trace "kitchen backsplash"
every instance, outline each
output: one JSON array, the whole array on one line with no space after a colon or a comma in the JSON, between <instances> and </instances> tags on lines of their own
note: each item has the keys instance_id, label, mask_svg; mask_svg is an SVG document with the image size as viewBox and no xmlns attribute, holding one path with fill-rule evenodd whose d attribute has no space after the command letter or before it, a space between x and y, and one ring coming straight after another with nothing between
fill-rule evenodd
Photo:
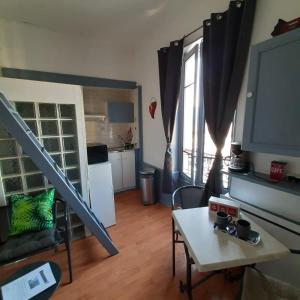
<instances>
[{"instance_id":1,"label":"kitchen backsplash","mask_svg":"<svg viewBox=\"0 0 300 300\"><path fill-rule=\"evenodd\" d=\"M134 124L111 123L107 120L103 121L96 121L87 121L86 124L87 139L87 143L100 143L107 144L109 148L114 147L122 146L124 140L126 140L127 134L130 128L132 128L133 136L132 143L136 143L136 138L134 132L135 132L134 128Z\"/></svg>"},{"instance_id":2,"label":"kitchen backsplash","mask_svg":"<svg viewBox=\"0 0 300 300\"><path fill-rule=\"evenodd\" d=\"M127 136L128 132L131 128L133 138L132 139L132 143L138 143L138 139L137 118L138 120L137 111L137 98L134 92L129 90L119 89L98 88L88 87L84 87L83 90L84 106L85 114L98 114L106 115L105 120L95 119L90 119L86 120L86 135L87 143L90 144L100 143L107 144L109 148L122 146ZM132 102L134 103L134 111L135 123L110 123L107 117L107 101Z\"/></svg>"}]
</instances>

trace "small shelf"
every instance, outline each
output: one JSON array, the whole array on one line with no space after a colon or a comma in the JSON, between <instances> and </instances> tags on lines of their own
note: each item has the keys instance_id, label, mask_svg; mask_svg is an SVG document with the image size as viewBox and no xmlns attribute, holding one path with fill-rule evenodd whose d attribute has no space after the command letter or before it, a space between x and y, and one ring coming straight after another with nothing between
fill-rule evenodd
<instances>
[{"instance_id":1,"label":"small shelf","mask_svg":"<svg viewBox=\"0 0 300 300\"><path fill-rule=\"evenodd\" d=\"M71 222L71 228L74 229L78 227L81 227L85 225L80 221L74 221L76 222Z\"/></svg>"},{"instance_id":2,"label":"small shelf","mask_svg":"<svg viewBox=\"0 0 300 300\"><path fill-rule=\"evenodd\" d=\"M77 240L85 237L85 231L84 224L81 225L83 226L79 226L75 228L71 228L72 240Z\"/></svg>"},{"instance_id":3,"label":"small shelf","mask_svg":"<svg viewBox=\"0 0 300 300\"><path fill-rule=\"evenodd\" d=\"M58 210L56 214L57 219L58 218L60 218L64 217L64 211L62 210ZM73 214L75 214L75 212L69 210L69 217Z\"/></svg>"},{"instance_id":4,"label":"small shelf","mask_svg":"<svg viewBox=\"0 0 300 300\"><path fill-rule=\"evenodd\" d=\"M104 121L106 119L106 115L102 114L85 114L85 120L88 121Z\"/></svg>"}]
</instances>

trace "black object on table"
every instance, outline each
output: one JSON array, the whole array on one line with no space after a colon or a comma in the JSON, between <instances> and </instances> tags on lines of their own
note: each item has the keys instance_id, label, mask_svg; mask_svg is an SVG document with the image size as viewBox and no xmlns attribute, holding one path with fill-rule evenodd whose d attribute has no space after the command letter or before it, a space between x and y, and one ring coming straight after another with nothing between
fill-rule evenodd
<instances>
[{"instance_id":1,"label":"black object on table","mask_svg":"<svg viewBox=\"0 0 300 300\"><path fill-rule=\"evenodd\" d=\"M60 283L61 277L61 270L59 266L55 263L51 261L42 261L44 262L39 262L27 265L22 268L13 274L7 279L3 282L1 282L0 288L4 285L11 282L16 279L20 277L47 263L49 263L51 269L53 273L56 283L39 294L31 298L31 300L43 300L50 299L50 298L58 287ZM0 291L0 299L3 300L2 295Z\"/></svg>"}]
</instances>

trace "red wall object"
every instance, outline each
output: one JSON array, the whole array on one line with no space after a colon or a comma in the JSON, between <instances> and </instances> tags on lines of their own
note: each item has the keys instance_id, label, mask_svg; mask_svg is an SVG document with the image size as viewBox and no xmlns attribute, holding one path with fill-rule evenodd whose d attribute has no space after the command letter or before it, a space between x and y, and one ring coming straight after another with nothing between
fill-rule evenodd
<instances>
[{"instance_id":1,"label":"red wall object","mask_svg":"<svg viewBox=\"0 0 300 300\"><path fill-rule=\"evenodd\" d=\"M273 161L271 162L270 175L270 179L277 182L282 181L284 177L284 171L286 164L285 162Z\"/></svg>"},{"instance_id":2,"label":"red wall object","mask_svg":"<svg viewBox=\"0 0 300 300\"><path fill-rule=\"evenodd\" d=\"M150 103L149 108L149 112L151 116L151 117L153 120L155 116L156 106L157 108L157 103L158 102L154 101Z\"/></svg>"},{"instance_id":3,"label":"red wall object","mask_svg":"<svg viewBox=\"0 0 300 300\"><path fill-rule=\"evenodd\" d=\"M292 30L298 28L300 28L300 17L299 17L289 21L285 21L281 19L278 20L278 22L274 28L273 32L270 34L274 37L276 36Z\"/></svg>"}]
</instances>

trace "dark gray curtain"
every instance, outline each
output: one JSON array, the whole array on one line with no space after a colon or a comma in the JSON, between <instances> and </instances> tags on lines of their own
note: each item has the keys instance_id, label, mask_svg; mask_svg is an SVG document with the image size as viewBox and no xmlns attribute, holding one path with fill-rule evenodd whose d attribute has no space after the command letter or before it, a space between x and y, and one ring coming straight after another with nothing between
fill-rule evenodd
<instances>
[{"instance_id":1,"label":"dark gray curtain","mask_svg":"<svg viewBox=\"0 0 300 300\"><path fill-rule=\"evenodd\" d=\"M222 175L220 171L222 167L222 156L221 152L231 123L233 119L243 78L250 42L255 11L256 0L246 0L244 1L231 1L228 10L222 13L215 13L211 15L211 19L204 21L203 32L203 77L205 117L211 137L217 149L213 165L206 184L207 195L207 199L212 195L219 196L222 191Z\"/></svg>"},{"instance_id":2,"label":"dark gray curtain","mask_svg":"<svg viewBox=\"0 0 300 300\"><path fill-rule=\"evenodd\" d=\"M171 42L169 47L161 48L158 52L159 74L162 117L167 144L164 163L163 178L162 189L164 193L172 193L174 189L174 185L172 155L171 145L172 139L179 93L180 87L180 82L183 48L183 39L181 40Z\"/></svg>"}]
</instances>

